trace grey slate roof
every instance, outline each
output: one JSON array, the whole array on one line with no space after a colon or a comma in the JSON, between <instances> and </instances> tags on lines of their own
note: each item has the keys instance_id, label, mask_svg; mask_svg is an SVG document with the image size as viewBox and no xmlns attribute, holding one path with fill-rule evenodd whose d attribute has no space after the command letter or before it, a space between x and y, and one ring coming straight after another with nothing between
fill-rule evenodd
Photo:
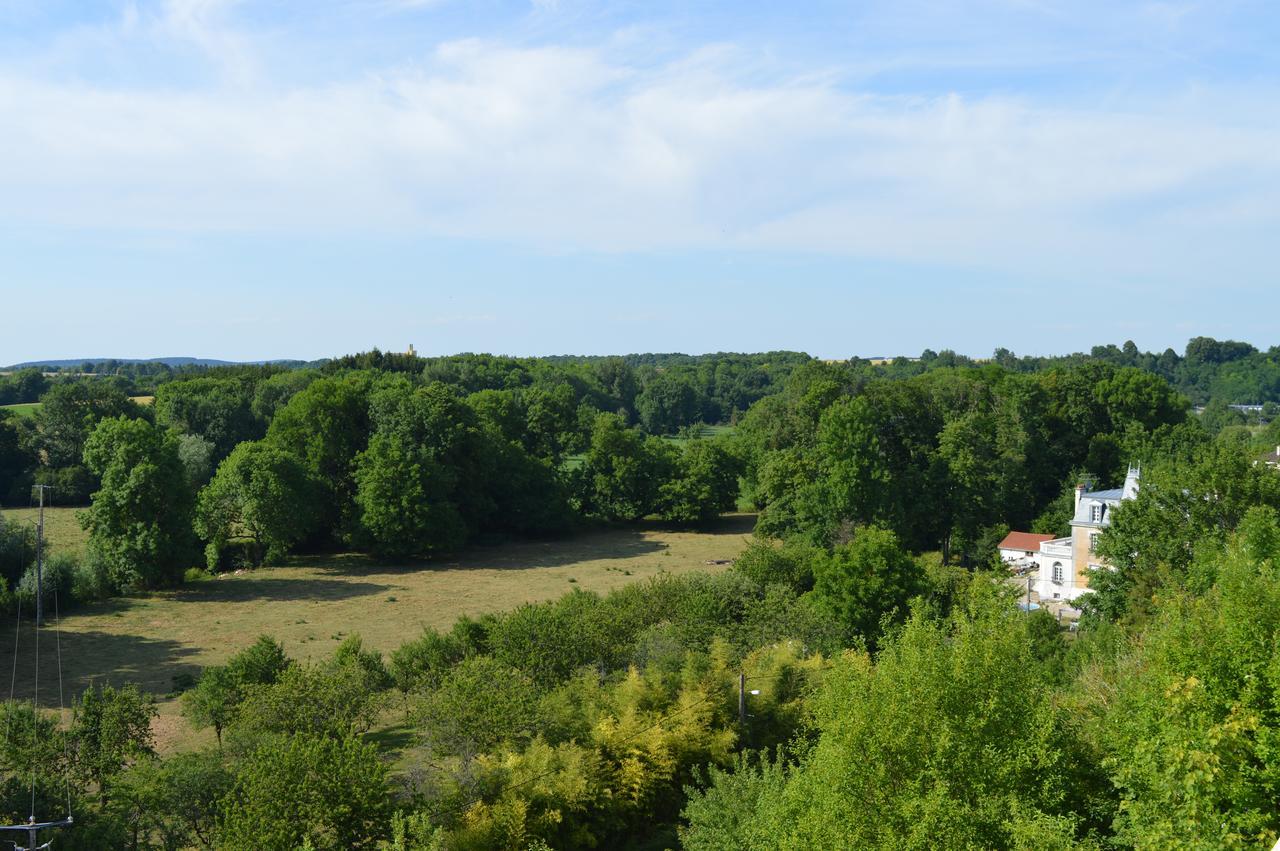
<instances>
[{"instance_id":1,"label":"grey slate roof","mask_svg":"<svg viewBox=\"0 0 1280 851\"><path fill-rule=\"evenodd\" d=\"M1107 500L1118 501L1122 499L1123 493L1122 488L1099 491L1082 493L1082 499Z\"/></svg>"}]
</instances>

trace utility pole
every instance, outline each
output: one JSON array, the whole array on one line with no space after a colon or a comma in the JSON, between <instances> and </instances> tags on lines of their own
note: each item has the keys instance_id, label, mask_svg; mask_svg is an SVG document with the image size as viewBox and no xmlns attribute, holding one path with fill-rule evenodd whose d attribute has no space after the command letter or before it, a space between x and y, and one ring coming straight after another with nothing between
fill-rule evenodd
<instances>
[{"instance_id":1,"label":"utility pole","mask_svg":"<svg viewBox=\"0 0 1280 851\"><path fill-rule=\"evenodd\" d=\"M43 550L44 513L45 499L45 491L51 489L50 485L38 484L34 486L39 496L39 513L38 517L36 550L37 562L36 585L36 618L35 624L38 628L43 625L43 601L42 584Z\"/></svg>"},{"instance_id":2,"label":"utility pole","mask_svg":"<svg viewBox=\"0 0 1280 851\"><path fill-rule=\"evenodd\" d=\"M1028 614L1031 610L1031 601L1032 577L1029 573L1027 577L1026 606Z\"/></svg>"}]
</instances>

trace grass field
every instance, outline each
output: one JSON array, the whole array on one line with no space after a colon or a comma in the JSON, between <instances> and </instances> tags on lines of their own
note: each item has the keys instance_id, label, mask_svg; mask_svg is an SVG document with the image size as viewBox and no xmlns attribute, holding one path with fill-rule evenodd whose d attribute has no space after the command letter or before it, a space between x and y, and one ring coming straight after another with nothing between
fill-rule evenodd
<instances>
[{"instance_id":1,"label":"grass field","mask_svg":"<svg viewBox=\"0 0 1280 851\"><path fill-rule=\"evenodd\" d=\"M33 417L40 404L38 401L33 403L25 403L6 405L0 406L0 410L11 412L15 415L21 417Z\"/></svg>"},{"instance_id":2,"label":"grass field","mask_svg":"<svg viewBox=\"0 0 1280 851\"><path fill-rule=\"evenodd\" d=\"M82 552L87 541L87 533L80 526L76 516L84 508L70 507L54 507L45 509L45 540L51 552ZM24 508L5 509L0 512L6 522L27 524L34 528L39 512L37 508Z\"/></svg>"},{"instance_id":3,"label":"grass field","mask_svg":"<svg viewBox=\"0 0 1280 851\"><path fill-rule=\"evenodd\" d=\"M633 528L596 531L560 541L515 543L472 549L454 561L399 566L379 564L355 555L300 560L294 566L262 569L189 584L177 590L109 601L66 616L59 639L67 694L77 694L91 682L134 683L161 697L171 692L175 676L197 674L202 666L219 663L263 633L276 637L294 658L324 657L347 635L359 632L367 646L389 652L427 627L448 628L461 614L478 615L556 597L576 587L601 592L663 573L724 570L705 562L734 558L745 545L754 524L754 515L728 515L707 532L680 532L645 523ZM165 751L199 741L178 715L176 700L162 700L156 738ZM57 689L52 678L54 633L46 628L41 635L42 704L57 706ZM26 625L19 632L18 694L30 697L32 632ZM0 660L11 665L14 633L7 629L0 636ZM49 512L45 518L53 538Z\"/></svg>"},{"instance_id":4,"label":"grass field","mask_svg":"<svg viewBox=\"0 0 1280 851\"><path fill-rule=\"evenodd\" d=\"M40 406L41 402L32 402L0 406L0 410L5 410L13 412L18 416L28 417L32 417ZM146 406L151 405L154 401L154 396L148 395L143 396L136 396L130 397L132 401L140 405Z\"/></svg>"}]
</instances>

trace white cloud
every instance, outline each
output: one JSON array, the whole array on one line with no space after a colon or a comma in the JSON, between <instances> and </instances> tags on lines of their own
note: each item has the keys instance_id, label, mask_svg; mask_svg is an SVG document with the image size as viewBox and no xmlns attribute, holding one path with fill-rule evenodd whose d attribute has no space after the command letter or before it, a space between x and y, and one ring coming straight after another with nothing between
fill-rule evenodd
<instances>
[{"instance_id":1,"label":"white cloud","mask_svg":"<svg viewBox=\"0 0 1280 851\"><path fill-rule=\"evenodd\" d=\"M696 51L658 68L634 66L603 49L517 48L480 40L440 44L426 61L328 85L285 88L244 85L259 73L250 42L225 26L226 1L173 0L153 26L153 37L192 42L230 72L231 82L203 89L105 87L0 70L0 221L48 226L202 230L368 232L507 240L553 250L775 249L980 265L1124 263L1135 269L1169 268L1273 249L1248 235L1280 224L1280 120L1266 103L1275 93L1228 93L1233 101L1259 105L1246 125L1214 111L1211 98L1108 109L1064 109L1022 98L889 96L854 92L818 78L765 80L731 49Z\"/></svg>"}]
</instances>

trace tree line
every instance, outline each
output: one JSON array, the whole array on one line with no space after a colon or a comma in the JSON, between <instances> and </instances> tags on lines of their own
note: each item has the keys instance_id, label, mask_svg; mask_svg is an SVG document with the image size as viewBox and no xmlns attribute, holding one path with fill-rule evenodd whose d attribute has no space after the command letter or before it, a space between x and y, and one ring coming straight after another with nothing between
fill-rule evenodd
<instances>
[{"instance_id":1,"label":"tree line","mask_svg":"<svg viewBox=\"0 0 1280 851\"><path fill-rule=\"evenodd\" d=\"M1280 639L1280 472L1257 461L1278 428L1209 430L1168 382L1140 368L1089 361L1025 373L995 365L942 367L892 378L851 365L809 362L792 369L781 390L754 403L730 438L676 446L580 399L563 419L522 388L475 388L411 370L347 368L289 379L260 438L237 440L195 488L174 411L197 422L202 407L158 396L152 418L133 412L101 420L85 438L82 460L101 484L88 515L93 543L113 582L141 584L169 579L129 573L169 558L158 543L194 548L200 536L210 561L340 543L419 553L488 535L548 530L558 512L620 520L727 504L738 488L762 509L756 540L726 573L661 578L603 595L582 593L417 634L385 656L349 637L329 659L293 661L268 637L201 675L181 698L189 721L214 732L209 748L161 760L152 751L147 698L125 689L88 691L70 724L14 705L1 786L8 818L24 814L33 763L54 768L35 783L42 796L70 782L81 820L64 847L184 848L441 849L637 847L1131 849L1264 847L1276 838L1277 643ZM1116 569L1095 574L1083 622L1071 641L1047 612L1023 612L991 551L1007 526L1062 529L1076 481L1114 484L1133 461L1144 466L1138 498L1121 503L1097 545ZM383 726L390 715L412 744L393 775ZM182 392L214 395L207 383Z\"/></svg>"},{"instance_id":2,"label":"tree line","mask_svg":"<svg viewBox=\"0 0 1280 851\"><path fill-rule=\"evenodd\" d=\"M1267 847L1280 831L1274 793L1277 690L1274 649L1280 638L1280 472L1231 462L1233 447L1216 442L1181 458L1169 457L1136 498L1116 508L1114 553L1140 524L1162 536L1115 571L1128 585L1122 610L1095 609L1071 642L1050 614L1016 608L1017 593L999 575L909 554L889 529L861 526L844 542L821 547L801 536L754 542L726 573L662 577L600 596L576 590L557 600L424 631L385 656L348 636L329 658L297 662L267 636L249 643L223 666L208 667L180 699L189 722L214 732L208 747L161 759L150 740L151 701L130 688L94 687L79 699L71 722L9 703L0 804L11 819L29 808L33 765L38 799L56 813L70 787L78 824L58 840L64 848L237 848L408 851L517 848L680 847L689 849L820 848L1162 849ZM409 742L395 746L400 767L393 772L380 728L388 719ZM1232 503L1185 523L1182 510L1230 492ZM1162 552L1185 560L1176 568L1155 556ZM739 676L748 713L739 715Z\"/></svg>"}]
</instances>

